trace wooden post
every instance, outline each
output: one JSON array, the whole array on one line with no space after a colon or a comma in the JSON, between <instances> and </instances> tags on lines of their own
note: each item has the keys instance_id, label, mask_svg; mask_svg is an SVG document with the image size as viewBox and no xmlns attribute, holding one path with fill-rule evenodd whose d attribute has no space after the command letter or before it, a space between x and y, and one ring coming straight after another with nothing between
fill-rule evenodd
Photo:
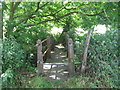
<instances>
[{"instance_id":1,"label":"wooden post","mask_svg":"<svg viewBox=\"0 0 120 90\"><path fill-rule=\"evenodd\" d=\"M42 73L43 71L43 62L42 49L42 44L40 39L38 39L37 43L36 47L37 45L37 66L38 74Z\"/></svg>"},{"instance_id":2,"label":"wooden post","mask_svg":"<svg viewBox=\"0 0 120 90\"><path fill-rule=\"evenodd\" d=\"M68 63L70 64L68 64L70 76L73 76L75 73L74 58L74 53L73 46L73 42L71 38L69 38L68 41Z\"/></svg>"},{"instance_id":3,"label":"wooden post","mask_svg":"<svg viewBox=\"0 0 120 90\"><path fill-rule=\"evenodd\" d=\"M81 72L84 73L86 68L87 62L87 53L90 40L90 35L91 37L92 30L89 30L88 33L85 44L85 47L83 55L83 59L82 63Z\"/></svg>"},{"instance_id":4,"label":"wooden post","mask_svg":"<svg viewBox=\"0 0 120 90\"><path fill-rule=\"evenodd\" d=\"M47 57L50 58L51 56L51 40L50 36L47 36L47 48L49 48L47 52Z\"/></svg>"}]
</instances>

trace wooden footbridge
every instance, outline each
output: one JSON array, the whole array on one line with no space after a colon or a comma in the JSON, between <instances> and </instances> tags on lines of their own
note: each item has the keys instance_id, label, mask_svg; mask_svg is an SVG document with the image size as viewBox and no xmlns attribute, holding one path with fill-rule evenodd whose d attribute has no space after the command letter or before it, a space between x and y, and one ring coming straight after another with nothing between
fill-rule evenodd
<instances>
[{"instance_id":1,"label":"wooden footbridge","mask_svg":"<svg viewBox=\"0 0 120 90\"><path fill-rule=\"evenodd\" d=\"M66 45L67 51L65 51L67 52L63 51L64 46L63 48L57 48L61 46L58 45L58 47L56 44L55 49L53 52L51 49L53 44L52 43L51 37L49 36L45 39L41 41L39 38L36 45L37 47L37 73L40 74L44 74L49 78L47 79L56 80L63 80L67 79L67 78L72 76L75 75L75 64L80 64L80 62L74 62L74 53L73 40L68 36L70 35L66 35L65 38ZM83 59L86 60L88 44L90 40L90 35L91 31L89 30L87 39L86 40L86 46L84 52ZM43 51L42 49L45 42L46 42L46 49L44 53L41 51ZM47 59L45 60L46 62L43 61L43 58L46 54ZM83 68L86 63L83 63L82 66Z\"/></svg>"},{"instance_id":2,"label":"wooden footbridge","mask_svg":"<svg viewBox=\"0 0 120 90\"><path fill-rule=\"evenodd\" d=\"M38 40L36 45L37 47L37 72L38 74L43 73L47 75L49 78L51 74L51 78L53 78L54 80L58 80L65 79L65 77L72 76L75 74L75 64L81 64L79 63L75 63L74 60L74 55L73 44L73 40L70 38L69 37L67 34L65 39L67 51L66 52L64 51L63 50L64 47L62 46L61 45L62 49L61 48L58 48L59 46L60 47L58 44L58 47L56 45L55 49L56 49L55 51L51 51L51 48L52 44L50 36L49 36L45 39L41 41L40 39ZM43 54L42 49L42 44L45 42L47 42L46 48L47 46L47 48ZM46 54L47 58L48 59L45 61L49 63L44 63L43 58ZM62 59L60 60L58 60L58 58L59 57L60 57L59 59ZM61 52L62 54L64 56L61 56ZM59 56L55 56L56 55L57 55ZM52 53L53 52L55 53ZM54 75L54 78L53 77Z\"/></svg>"}]
</instances>

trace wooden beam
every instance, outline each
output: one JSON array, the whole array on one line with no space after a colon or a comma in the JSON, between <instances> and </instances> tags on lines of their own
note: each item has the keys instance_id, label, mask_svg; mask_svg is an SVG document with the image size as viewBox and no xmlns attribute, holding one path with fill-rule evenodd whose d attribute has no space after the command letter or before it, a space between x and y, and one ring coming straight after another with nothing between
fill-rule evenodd
<instances>
[{"instance_id":1,"label":"wooden beam","mask_svg":"<svg viewBox=\"0 0 120 90\"><path fill-rule=\"evenodd\" d=\"M38 74L42 73L43 71L43 62L42 49L42 44L40 39L38 39L37 44L37 66Z\"/></svg>"}]
</instances>

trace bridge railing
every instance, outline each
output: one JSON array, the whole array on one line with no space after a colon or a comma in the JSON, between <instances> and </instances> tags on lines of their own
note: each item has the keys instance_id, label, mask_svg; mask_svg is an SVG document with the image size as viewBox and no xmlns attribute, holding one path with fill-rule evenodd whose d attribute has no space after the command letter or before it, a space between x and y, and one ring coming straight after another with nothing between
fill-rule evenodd
<instances>
[{"instance_id":1,"label":"bridge railing","mask_svg":"<svg viewBox=\"0 0 120 90\"><path fill-rule=\"evenodd\" d=\"M43 58L47 53L47 57L48 57L52 56L50 55L51 49L51 40L49 35L47 38L41 41L39 38L37 41L37 45L36 43L37 49L37 70L38 74L42 73L43 71ZM46 47L47 45L47 50L46 48L45 52L42 53L42 44L45 42L47 42Z\"/></svg>"},{"instance_id":2,"label":"bridge railing","mask_svg":"<svg viewBox=\"0 0 120 90\"><path fill-rule=\"evenodd\" d=\"M75 69L74 56L74 49L72 37L71 39L67 33L66 38L66 45L67 43L66 47L68 48L67 53L68 61L68 65L70 76L74 75L75 73Z\"/></svg>"},{"instance_id":3,"label":"bridge railing","mask_svg":"<svg viewBox=\"0 0 120 90\"><path fill-rule=\"evenodd\" d=\"M46 53L48 58L49 57L52 55L50 55L51 49L51 44L52 46L50 36L47 37L47 38L41 41L39 38L36 45L37 47L37 66L38 74L42 73L43 71L43 65L46 63L43 63L43 58ZM71 76L75 74L75 70L74 55L74 51L73 40L68 36L70 35L66 35L66 39L65 37L66 43L67 52L68 62L68 68L70 75ZM43 54L42 51L42 45L46 40L47 44L46 43L47 47L47 48ZM57 66L57 63L56 64Z\"/></svg>"}]
</instances>

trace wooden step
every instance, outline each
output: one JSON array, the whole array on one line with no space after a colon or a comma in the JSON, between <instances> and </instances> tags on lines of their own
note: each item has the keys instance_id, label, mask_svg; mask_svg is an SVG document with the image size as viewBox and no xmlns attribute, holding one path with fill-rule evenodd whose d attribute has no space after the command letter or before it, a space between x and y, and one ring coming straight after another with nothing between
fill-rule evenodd
<instances>
[{"instance_id":1,"label":"wooden step","mask_svg":"<svg viewBox=\"0 0 120 90\"><path fill-rule=\"evenodd\" d=\"M68 67L66 66L60 66L58 67L54 67L49 70L52 71L62 71L60 70L64 71L62 70L68 70Z\"/></svg>"}]
</instances>

